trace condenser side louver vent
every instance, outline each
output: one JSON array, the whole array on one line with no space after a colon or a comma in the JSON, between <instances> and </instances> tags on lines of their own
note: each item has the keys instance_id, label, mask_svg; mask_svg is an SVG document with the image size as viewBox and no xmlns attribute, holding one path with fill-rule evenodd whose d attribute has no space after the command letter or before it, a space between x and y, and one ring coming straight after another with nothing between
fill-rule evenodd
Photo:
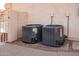
<instances>
[{"instance_id":1,"label":"condenser side louver vent","mask_svg":"<svg viewBox=\"0 0 79 59\"><path fill-rule=\"evenodd\" d=\"M43 34L42 38L43 36L42 42L45 46L46 45L57 47L62 46L64 42L64 36L63 32L64 30L62 25L47 25L45 26L44 26L42 30L42 36Z\"/></svg>"}]
</instances>

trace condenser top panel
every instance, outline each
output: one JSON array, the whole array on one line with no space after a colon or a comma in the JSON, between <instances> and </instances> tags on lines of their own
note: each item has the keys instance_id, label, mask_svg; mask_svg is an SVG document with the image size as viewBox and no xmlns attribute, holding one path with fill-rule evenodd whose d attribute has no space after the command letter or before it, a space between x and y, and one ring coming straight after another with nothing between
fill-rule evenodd
<instances>
[{"instance_id":1,"label":"condenser top panel","mask_svg":"<svg viewBox=\"0 0 79 59\"><path fill-rule=\"evenodd\" d=\"M64 26L61 25L47 25L42 27L46 28L60 28Z\"/></svg>"},{"instance_id":2,"label":"condenser top panel","mask_svg":"<svg viewBox=\"0 0 79 59\"><path fill-rule=\"evenodd\" d=\"M25 26L26 27L34 27L32 28L37 27L41 27L43 25L39 24L30 24Z\"/></svg>"}]
</instances>

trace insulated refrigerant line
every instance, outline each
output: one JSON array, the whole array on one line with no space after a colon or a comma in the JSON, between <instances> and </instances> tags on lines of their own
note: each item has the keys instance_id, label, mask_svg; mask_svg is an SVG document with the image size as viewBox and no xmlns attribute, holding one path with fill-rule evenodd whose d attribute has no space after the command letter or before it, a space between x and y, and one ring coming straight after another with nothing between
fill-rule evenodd
<instances>
[{"instance_id":1,"label":"insulated refrigerant line","mask_svg":"<svg viewBox=\"0 0 79 59\"><path fill-rule=\"evenodd\" d=\"M67 17L67 37L69 37L69 16L65 16Z\"/></svg>"},{"instance_id":2,"label":"insulated refrigerant line","mask_svg":"<svg viewBox=\"0 0 79 59\"><path fill-rule=\"evenodd\" d=\"M53 16L51 16L51 26L53 23Z\"/></svg>"},{"instance_id":3,"label":"insulated refrigerant line","mask_svg":"<svg viewBox=\"0 0 79 59\"><path fill-rule=\"evenodd\" d=\"M67 21L67 39L69 36L69 23L70 17L70 13L67 9L66 11L66 15Z\"/></svg>"},{"instance_id":4,"label":"insulated refrigerant line","mask_svg":"<svg viewBox=\"0 0 79 59\"><path fill-rule=\"evenodd\" d=\"M51 12L51 20L50 24L52 25L54 20L53 21L54 14L55 13Z\"/></svg>"}]
</instances>

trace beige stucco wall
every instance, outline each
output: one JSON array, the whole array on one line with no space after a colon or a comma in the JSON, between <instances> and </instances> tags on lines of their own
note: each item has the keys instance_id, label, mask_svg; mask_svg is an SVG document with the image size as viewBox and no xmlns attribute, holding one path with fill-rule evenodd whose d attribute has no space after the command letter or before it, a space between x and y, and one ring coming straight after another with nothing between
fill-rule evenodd
<instances>
[{"instance_id":1,"label":"beige stucco wall","mask_svg":"<svg viewBox=\"0 0 79 59\"><path fill-rule=\"evenodd\" d=\"M18 36L19 38L22 37L22 26L26 25L28 20L28 13L26 12L18 12Z\"/></svg>"},{"instance_id":2,"label":"beige stucco wall","mask_svg":"<svg viewBox=\"0 0 79 59\"><path fill-rule=\"evenodd\" d=\"M67 17L65 16L69 15L70 17L69 25L70 24L69 28L70 26L69 31L69 36L75 38L79 38L79 14L78 16L79 10L78 12L79 7L78 4L41 4L43 3L39 4L38 3L36 4L37 3L33 4L34 3L30 4L32 3L28 4L14 4L16 3L12 4L12 9L16 11L23 12L29 13L28 14L28 19L25 20L28 20L28 24L33 23L37 23L47 25L45 24L50 24L51 14L53 14L54 11L54 19L53 17L54 21L53 23L55 24L59 24L64 25L64 31L65 29L64 33L67 34Z\"/></svg>"}]
</instances>

